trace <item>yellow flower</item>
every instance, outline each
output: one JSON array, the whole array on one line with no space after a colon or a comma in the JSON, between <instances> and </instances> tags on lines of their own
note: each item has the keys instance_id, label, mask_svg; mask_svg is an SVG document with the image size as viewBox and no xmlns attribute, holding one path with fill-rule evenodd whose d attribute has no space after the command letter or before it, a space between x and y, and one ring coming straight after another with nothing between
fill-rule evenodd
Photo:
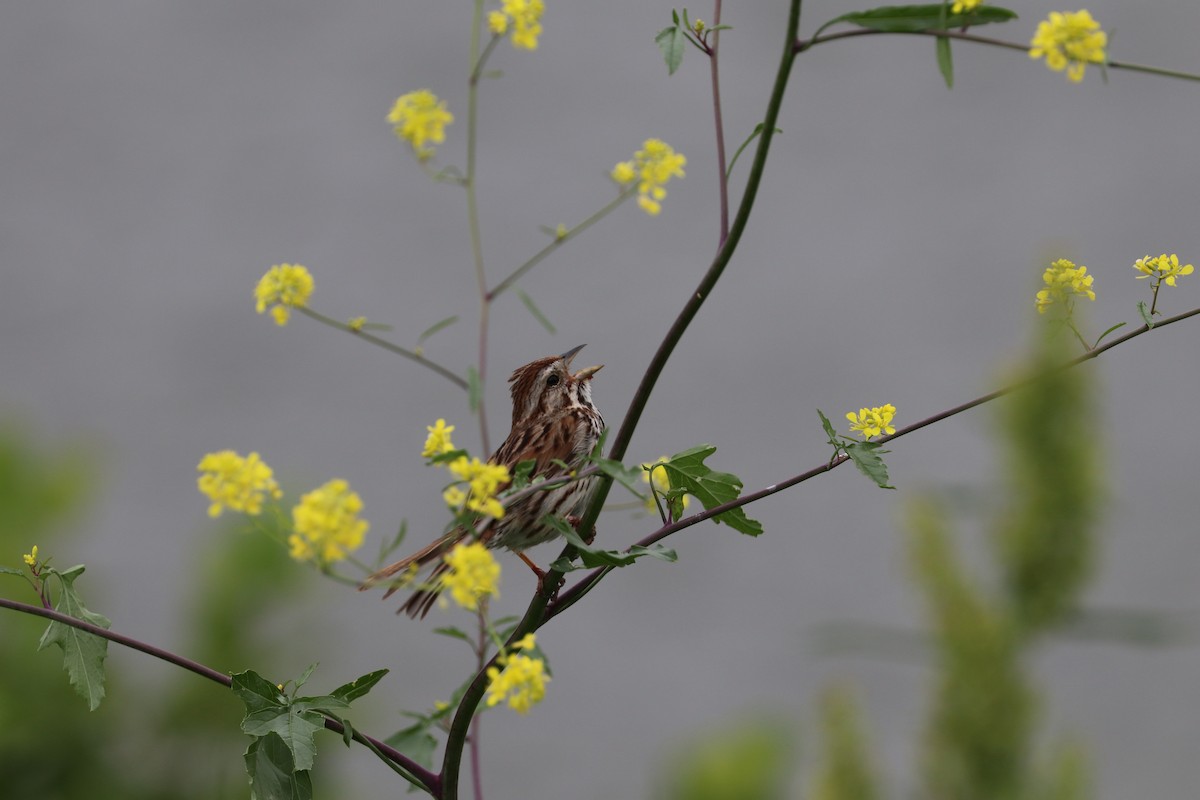
<instances>
[{"instance_id":1,"label":"yellow flower","mask_svg":"<svg viewBox=\"0 0 1200 800\"><path fill-rule=\"evenodd\" d=\"M363 330L367 321L367 317L362 316L352 318L347 322L347 326L352 330L358 332Z\"/></svg>"},{"instance_id":2,"label":"yellow flower","mask_svg":"<svg viewBox=\"0 0 1200 800\"><path fill-rule=\"evenodd\" d=\"M861 432L866 440L884 433L890 435L896 432L892 424L896 411L895 407L889 403L881 407L861 408L857 414L850 412L846 414L846 418L851 422L850 430Z\"/></svg>"},{"instance_id":3,"label":"yellow flower","mask_svg":"<svg viewBox=\"0 0 1200 800\"><path fill-rule=\"evenodd\" d=\"M34 545L32 548L30 553L23 555L24 564L32 568L38 563L38 546Z\"/></svg>"},{"instance_id":4,"label":"yellow flower","mask_svg":"<svg viewBox=\"0 0 1200 800\"><path fill-rule=\"evenodd\" d=\"M1043 273L1043 280L1047 288L1040 290L1036 296L1036 304L1039 313L1045 313L1050 306L1056 303L1062 304L1068 316L1072 311L1075 296L1082 296L1094 301L1096 296L1092 288L1093 276L1086 274L1087 270L1085 266L1076 267L1074 263L1065 259L1058 259Z\"/></svg>"},{"instance_id":5,"label":"yellow flower","mask_svg":"<svg viewBox=\"0 0 1200 800\"><path fill-rule=\"evenodd\" d=\"M693 21L692 29L695 34L699 35L703 34L707 27L705 22L701 19L697 18L697 19Z\"/></svg>"},{"instance_id":6,"label":"yellow flower","mask_svg":"<svg viewBox=\"0 0 1200 800\"><path fill-rule=\"evenodd\" d=\"M536 638L533 632L527 634L519 640L515 642L511 645L511 649L516 650L526 650L533 649L536 645Z\"/></svg>"},{"instance_id":7,"label":"yellow flower","mask_svg":"<svg viewBox=\"0 0 1200 800\"><path fill-rule=\"evenodd\" d=\"M491 707L503 702L507 699L509 706L521 714L527 714L533 705L541 701L545 695L545 685L550 679L545 673L545 666L542 660L518 654L501 659L502 668L493 666L488 668L487 675L489 679L487 705Z\"/></svg>"},{"instance_id":8,"label":"yellow flower","mask_svg":"<svg viewBox=\"0 0 1200 800\"><path fill-rule=\"evenodd\" d=\"M562 240L569 234L570 230L564 223L560 223L556 226L555 235L556 240Z\"/></svg>"},{"instance_id":9,"label":"yellow flower","mask_svg":"<svg viewBox=\"0 0 1200 800\"><path fill-rule=\"evenodd\" d=\"M466 499L466 493L459 487L455 485L447 488L443 493L443 497L448 506L454 509L460 508Z\"/></svg>"},{"instance_id":10,"label":"yellow flower","mask_svg":"<svg viewBox=\"0 0 1200 800\"><path fill-rule=\"evenodd\" d=\"M409 142L418 158L423 160L431 157L434 153L433 148L425 146L430 142L440 145L445 139L445 126L453 122L453 115L448 112L445 101L439 100L436 95L428 90L423 89L405 94L397 99L387 117L388 122L392 124L394 132L399 138Z\"/></svg>"},{"instance_id":11,"label":"yellow flower","mask_svg":"<svg viewBox=\"0 0 1200 800\"><path fill-rule=\"evenodd\" d=\"M668 462L667 456L662 456L655 463L642 463L643 473L643 481L649 483L658 494L666 494L671 488L668 470L657 465ZM651 496L646 498L645 504L648 511L655 512L657 508L654 498ZM680 510L686 509L690 502L690 495L683 495Z\"/></svg>"},{"instance_id":12,"label":"yellow flower","mask_svg":"<svg viewBox=\"0 0 1200 800\"><path fill-rule=\"evenodd\" d=\"M281 264L271 267L263 276L255 288L256 310L261 314L269 307L276 323L281 326L286 325L289 317L289 308L305 307L314 289L314 281L308 270L302 265Z\"/></svg>"},{"instance_id":13,"label":"yellow flower","mask_svg":"<svg viewBox=\"0 0 1200 800\"><path fill-rule=\"evenodd\" d=\"M369 526L368 521L357 519L363 504L358 494L351 490L344 479L334 479L304 495L292 511L294 531L288 538L291 558L301 561L313 560L321 566L345 559L348 554L359 547Z\"/></svg>"},{"instance_id":14,"label":"yellow flower","mask_svg":"<svg viewBox=\"0 0 1200 800\"><path fill-rule=\"evenodd\" d=\"M449 469L458 479L469 483L469 493L466 498L467 509L499 519L504 516L504 507L496 498L497 492L510 481L511 477L506 466L482 462L477 458L463 456L449 463ZM450 503L450 497L443 495L449 505L458 507L459 503Z\"/></svg>"},{"instance_id":15,"label":"yellow flower","mask_svg":"<svg viewBox=\"0 0 1200 800\"><path fill-rule=\"evenodd\" d=\"M1157 285L1163 283L1169 286L1175 286L1177 276L1185 276L1193 273L1194 269L1192 264L1180 265L1178 256L1174 254L1169 255L1163 254L1157 257L1152 258L1148 255L1135 261L1133 268L1143 273L1136 278L1141 279L1154 276Z\"/></svg>"},{"instance_id":16,"label":"yellow flower","mask_svg":"<svg viewBox=\"0 0 1200 800\"><path fill-rule=\"evenodd\" d=\"M626 185L638 180L638 204L649 216L657 215L661 210L661 200L667 195L665 185L673 177L684 177L685 156L675 152L672 147L659 139L646 139L642 149L636 152L633 160L616 164L610 174L613 180L619 184Z\"/></svg>"},{"instance_id":17,"label":"yellow flower","mask_svg":"<svg viewBox=\"0 0 1200 800\"><path fill-rule=\"evenodd\" d=\"M1040 22L1029 51L1030 57L1034 59L1045 57L1047 67L1055 71L1061 71L1066 67L1069 80L1076 82L1082 81L1087 63L1105 63L1106 57L1107 35L1086 9L1075 12L1051 12L1048 19Z\"/></svg>"},{"instance_id":18,"label":"yellow flower","mask_svg":"<svg viewBox=\"0 0 1200 800\"><path fill-rule=\"evenodd\" d=\"M486 546L478 541L460 545L444 556L445 563L450 566L450 570L443 579L444 588L449 589L454 599L461 607L472 610L477 609L480 598L486 595L498 596L498 584L500 576L500 566Z\"/></svg>"},{"instance_id":19,"label":"yellow flower","mask_svg":"<svg viewBox=\"0 0 1200 800\"><path fill-rule=\"evenodd\" d=\"M451 440L450 434L455 430L455 426L451 425L447 426L444 419L439 418L433 426L427 426L428 435L421 455L425 458L430 458L453 451L455 448Z\"/></svg>"},{"instance_id":20,"label":"yellow flower","mask_svg":"<svg viewBox=\"0 0 1200 800\"><path fill-rule=\"evenodd\" d=\"M225 508L253 515L261 513L264 496L268 494L276 499L282 496L270 467L262 462L258 453L254 451L244 458L230 449L205 455L197 468L202 474L198 479L198 489L212 500L208 513L210 517L218 517Z\"/></svg>"},{"instance_id":21,"label":"yellow flower","mask_svg":"<svg viewBox=\"0 0 1200 800\"><path fill-rule=\"evenodd\" d=\"M500 36L509 31L511 22L513 47L520 49L535 50L538 45L537 39L543 30L540 20L544 12L544 0L502 0L502 9L490 12L488 19L489 30L495 35Z\"/></svg>"},{"instance_id":22,"label":"yellow flower","mask_svg":"<svg viewBox=\"0 0 1200 800\"><path fill-rule=\"evenodd\" d=\"M951 13L958 14L971 11L982 4L983 0L956 0L951 9Z\"/></svg>"}]
</instances>

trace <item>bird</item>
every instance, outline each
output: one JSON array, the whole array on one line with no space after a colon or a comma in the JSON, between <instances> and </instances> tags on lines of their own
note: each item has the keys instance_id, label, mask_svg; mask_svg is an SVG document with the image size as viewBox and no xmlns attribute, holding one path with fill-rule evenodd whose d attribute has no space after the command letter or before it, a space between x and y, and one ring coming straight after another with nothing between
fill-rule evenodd
<instances>
[{"instance_id":1,"label":"bird","mask_svg":"<svg viewBox=\"0 0 1200 800\"><path fill-rule=\"evenodd\" d=\"M604 427L604 420L592 401L592 378L604 365L590 366L571 373L571 361L585 345L581 345L558 355L544 357L517 368L509 378L513 420L507 438L487 461L507 467L511 473L521 461L535 461L529 478L550 477L565 472L559 462L567 464L567 473L578 468L597 445ZM491 520L479 535L479 540L489 548L506 548L517 553L539 576L539 587L543 573L522 551L560 536L558 529L540 522L546 514L572 519L589 497L594 475L546 490L533 492L509 504L502 518ZM421 549L375 572L358 587L362 592L399 575L410 581L415 570L437 562L429 577L398 610L413 618L425 616L436 601L442 588L441 578L449 568L442 557L473 534L469 528L456 527ZM408 582L402 579L389 587L385 599Z\"/></svg>"}]
</instances>

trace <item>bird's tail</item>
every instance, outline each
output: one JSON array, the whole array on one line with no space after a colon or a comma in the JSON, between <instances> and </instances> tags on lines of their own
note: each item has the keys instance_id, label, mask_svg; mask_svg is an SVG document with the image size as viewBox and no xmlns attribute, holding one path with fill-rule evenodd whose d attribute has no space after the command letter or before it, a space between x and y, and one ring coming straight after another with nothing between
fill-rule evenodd
<instances>
[{"instance_id":1,"label":"bird's tail","mask_svg":"<svg viewBox=\"0 0 1200 800\"><path fill-rule=\"evenodd\" d=\"M415 573L430 563L437 561L465 537L465 531L454 529L422 549L381 569L370 576L358 587L361 592L392 580L383 598L388 598L398 590L412 584ZM429 577L400 609L412 617L425 616L440 592L442 578L448 567L443 561L433 571Z\"/></svg>"}]
</instances>

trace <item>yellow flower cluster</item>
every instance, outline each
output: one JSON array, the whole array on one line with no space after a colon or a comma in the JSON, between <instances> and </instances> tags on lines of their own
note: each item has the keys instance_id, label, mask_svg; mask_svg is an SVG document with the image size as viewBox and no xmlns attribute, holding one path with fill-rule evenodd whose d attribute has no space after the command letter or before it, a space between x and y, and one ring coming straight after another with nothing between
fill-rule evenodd
<instances>
[{"instance_id":1,"label":"yellow flower cluster","mask_svg":"<svg viewBox=\"0 0 1200 800\"><path fill-rule=\"evenodd\" d=\"M433 426L427 426L428 435L421 455L425 458L430 458L453 451L455 447L449 435L455 430L455 426L446 424L444 419L439 418Z\"/></svg>"},{"instance_id":2,"label":"yellow flower cluster","mask_svg":"<svg viewBox=\"0 0 1200 800\"><path fill-rule=\"evenodd\" d=\"M1050 265L1042 275L1046 288L1039 291L1036 296L1036 304L1039 313L1045 313L1050 306L1056 303L1063 304L1068 315L1073 307L1073 298L1078 295L1094 301L1096 296L1092 288L1093 276L1087 274L1087 268L1083 266L1076 267L1074 263L1065 259L1058 259Z\"/></svg>"},{"instance_id":3,"label":"yellow flower cluster","mask_svg":"<svg viewBox=\"0 0 1200 800\"><path fill-rule=\"evenodd\" d=\"M1086 9L1075 12L1051 12L1048 19L1041 21L1032 40L1029 55L1034 59L1045 57L1047 67L1055 71L1067 70L1067 76L1073 83L1082 81L1087 63L1105 63L1106 57L1107 35Z\"/></svg>"},{"instance_id":4,"label":"yellow flower cluster","mask_svg":"<svg viewBox=\"0 0 1200 800\"><path fill-rule=\"evenodd\" d=\"M35 567L38 562L38 546L34 545L29 554L24 554L23 557L24 563L31 568Z\"/></svg>"},{"instance_id":5,"label":"yellow flower cluster","mask_svg":"<svg viewBox=\"0 0 1200 800\"><path fill-rule=\"evenodd\" d=\"M507 466L482 462L477 458L463 456L449 463L449 470L461 482L469 483L467 492L457 485L449 487L443 494L444 499L451 508L460 508L465 501L467 509L499 519L504 516L505 510L495 494L512 480Z\"/></svg>"},{"instance_id":6,"label":"yellow flower cluster","mask_svg":"<svg viewBox=\"0 0 1200 800\"><path fill-rule=\"evenodd\" d=\"M846 418L851 422L850 430L861 432L866 440L884 433L890 435L896 432L892 423L897 409L889 403L881 407L861 408L857 414L850 412L846 414Z\"/></svg>"},{"instance_id":7,"label":"yellow flower cluster","mask_svg":"<svg viewBox=\"0 0 1200 800\"><path fill-rule=\"evenodd\" d=\"M655 462L642 464L644 481L651 484L654 490L661 495L667 493L671 488L670 480L668 472L665 468L656 466L668 462L667 456L662 456ZM646 499L645 505L648 511L654 512L658 510L652 495ZM690 495L682 495L682 509L686 509L690 502Z\"/></svg>"},{"instance_id":8,"label":"yellow flower cluster","mask_svg":"<svg viewBox=\"0 0 1200 800\"><path fill-rule=\"evenodd\" d=\"M253 515L261 513L264 496L269 495L276 499L282 496L270 467L261 461L259 454L254 451L244 458L230 449L205 455L197 468L202 473L198 479L198 489L212 500L208 513L210 517L218 517L225 508Z\"/></svg>"},{"instance_id":9,"label":"yellow flower cluster","mask_svg":"<svg viewBox=\"0 0 1200 800\"><path fill-rule=\"evenodd\" d=\"M519 49L535 50L538 45L537 39L543 30L540 20L544 12L544 0L502 0L502 9L490 12L488 19L489 30L495 35L502 36L512 29L512 45Z\"/></svg>"},{"instance_id":10,"label":"yellow flower cluster","mask_svg":"<svg viewBox=\"0 0 1200 800\"><path fill-rule=\"evenodd\" d=\"M1135 261L1133 268L1144 274L1137 275L1137 279L1152 277L1156 279L1156 285L1164 283L1169 286L1175 286L1177 277L1193 274L1194 268L1191 264L1181 265L1176 254L1167 255L1163 254L1157 257L1146 256Z\"/></svg>"},{"instance_id":11,"label":"yellow flower cluster","mask_svg":"<svg viewBox=\"0 0 1200 800\"><path fill-rule=\"evenodd\" d=\"M982 4L983 0L956 0L951 9L951 13L958 14L971 11Z\"/></svg>"},{"instance_id":12,"label":"yellow flower cluster","mask_svg":"<svg viewBox=\"0 0 1200 800\"><path fill-rule=\"evenodd\" d=\"M461 607L474 611L478 606L480 599L485 596L498 596L498 586L501 567L486 546L480 542L474 542L467 544L460 544L443 557L450 570L443 579L444 588L449 589L454 599Z\"/></svg>"},{"instance_id":13,"label":"yellow flower cluster","mask_svg":"<svg viewBox=\"0 0 1200 800\"><path fill-rule=\"evenodd\" d=\"M488 667L487 674L489 679L487 704L490 708L506 700L509 706L521 714L525 714L545 697L545 685L550 679L545 673L545 665L542 659L520 654L503 654L498 660L499 667ZM535 639L534 634L529 634L519 642L515 643L514 649L528 649L534 647Z\"/></svg>"},{"instance_id":14,"label":"yellow flower cluster","mask_svg":"<svg viewBox=\"0 0 1200 800\"><path fill-rule=\"evenodd\" d=\"M427 147L427 143L441 144L445 139L445 126L453 122L454 116L447 110L446 103L428 90L422 89L403 95L396 100L387 117L397 137L408 142L412 147L417 157L423 160L430 158L434 153L433 147Z\"/></svg>"},{"instance_id":15,"label":"yellow flower cluster","mask_svg":"<svg viewBox=\"0 0 1200 800\"><path fill-rule=\"evenodd\" d=\"M686 157L674 151L672 147L659 139L647 139L643 144L643 149L636 152L633 160L618 163L611 172L612 179L622 186L638 181L638 204L648 215L655 216L661 212L661 202L666 196L665 184L673 177L683 178L685 174L683 168L686 164Z\"/></svg>"},{"instance_id":16,"label":"yellow flower cluster","mask_svg":"<svg viewBox=\"0 0 1200 800\"><path fill-rule=\"evenodd\" d=\"M292 509L294 531L288 538L291 558L301 561L312 560L323 566L341 560L361 545L370 523L357 517L363 506L360 496L351 490L345 480L335 479L301 497L300 503Z\"/></svg>"},{"instance_id":17,"label":"yellow flower cluster","mask_svg":"<svg viewBox=\"0 0 1200 800\"><path fill-rule=\"evenodd\" d=\"M286 325L289 317L289 309L295 307L305 307L314 289L314 281L308 270L302 265L283 264L274 266L261 278L255 289L256 309L259 314L264 313L270 306L272 316L277 324L281 326Z\"/></svg>"}]
</instances>

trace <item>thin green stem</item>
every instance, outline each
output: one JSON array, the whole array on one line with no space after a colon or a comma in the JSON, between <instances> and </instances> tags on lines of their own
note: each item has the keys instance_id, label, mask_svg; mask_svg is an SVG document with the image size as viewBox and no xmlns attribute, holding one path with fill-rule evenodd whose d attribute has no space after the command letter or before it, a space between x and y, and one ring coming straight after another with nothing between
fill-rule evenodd
<instances>
[{"instance_id":1,"label":"thin green stem","mask_svg":"<svg viewBox=\"0 0 1200 800\"><path fill-rule=\"evenodd\" d=\"M483 257L480 225L477 202L477 167L478 87L485 59L480 56L480 39L483 21L484 0L475 0L473 14L469 56L471 65L468 84L467 147L466 172L462 182L467 194L467 212L472 255L480 304L477 371L481 390L476 398L482 450L486 453L491 452L488 432L485 393L481 388L486 385L489 317L489 303ZM486 51L490 53L495 42L494 38Z\"/></svg>"},{"instance_id":2,"label":"thin green stem","mask_svg":"<svg viewBox=\"0 0 1200 800\"><path fill-rule=\"evenodd\" d=\"M447 368L426 358L414 351L389 342L366 331L354 328L344 323L326 316L307 307L298 307L293 309L316 321L336 329L347 332L387 351L404 357L433 371L450 381L465 391L468 387L467 381Z\"/></svg>"},{"instance_id":3,"label":"thin green stem","mask_svg":"<svg viewBox=\"0 0 1200 800\"><path fill-rule=\"evenodd\" d=\"M848 30L796 42L795 47L798 54L819 44L849 38L886 34L901 34L949 38L1024 52L1030 51L1028 45L982 36L968 32L931 30L919 31L883 31L868 29ZM1200 81L1200 75L1162 68L1117 61L1108 61L1103 64L1106 68L1127 70L1192 81Z\"/></svg>"},{"instance_id":4,"label":"thin green stem","mask_svg":"<svg viewBox=\"0 0 1200 800\"><path fill-rule=\"evenodd\" d=\"M67 615L58 611L0 598L0 607L52 620L92 634L183 668L228 688L232 686L232 680L230 676L192 660L142 641ZM356 731L353 738L368 747L391 766L401 768L400 773L435 796L440 786L439 777L383 742L366 736ZM338 721L326 718L325 727L339 733L344 732L344 728Z\"/></svg>"},{"instance_id":5,"label":"thin green stem","mask_svg":"<svg viewBox=\"0 0 1200 800\"><path fill-rule=\"evenodd\" d=\"M564 235L558 236L510 274L487 293L487 299L492 300L510 288L526 273L557 249L602 219L637 192L636 185L622 188L619 194L613 200L578 224L568 229Z\"/></svg>"},{"instance_id":6,"label":"thin green stem","mask_svg":"<svg viewBox=\"0 0 1200 800\"><path fill-rule=\"evenodd\" d=\"M1059 372L1076 367L1115 347L1149 332L1151 328L1143 326L1055 367L991 392L899 429L895 433L872 440L881 444L889 442L1002 397ZM736 508L740 508L804 482L850 461L846 455L839 455L833 459L800 474L669 524L665 525L638 541L634 545L648 547L677 532ZM593 588L614 567L601 567L588 573L576 583L560 592L558 598L546 612L546 619L556 616L577 602ZM1155 323L1154 330L1200 315L1199 307Z\"/></svg>"},{"instance_id":7,"label":"thin green stem","mask_svg":"<svg viewBox=\"0 0 1200 800\"><path fill-rule=\"evenodd\" d=\"M785 44L764 119L762 131L740 204L727 237L696 289L690 294L681 311L664 337L646 370L611 446L609 458L622 460L655 385L674 349L722 275L738 245L747 223L765 170L766 162L795 54L793 44L799 24L801 0L791 0ZM601 475L580 523L580 530L590 530L597 518L611 487L612 479Z\"/></svg>"},{"instance_id":8,"label":"thin green stem","mask_svg":"<svg viewBox=\"0 0 1200 800\"><path fill-rule=\"evenodd\" d=\"M716 151L718 171L720 215L720 223L718 247L722 246L728 236L729 223L728 176L726 160L719 78L719 41L721 30L715 30L712 35L712 42L707 51L709 56L716 143ZM722 8L722 0L714 0L713 27L719 26Z\"/></svg>"}]
</instances>

